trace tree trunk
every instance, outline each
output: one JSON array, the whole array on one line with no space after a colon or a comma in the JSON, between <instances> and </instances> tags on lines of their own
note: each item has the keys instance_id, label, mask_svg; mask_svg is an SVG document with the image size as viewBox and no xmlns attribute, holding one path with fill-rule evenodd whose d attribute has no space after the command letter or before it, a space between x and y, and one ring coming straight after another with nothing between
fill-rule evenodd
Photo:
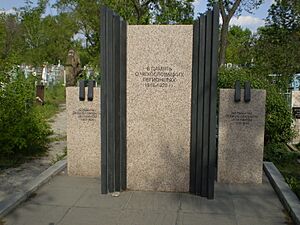
<instances>
[{"instance_id":1,"label":"tree trunk","mask_svg":"<svg viewBox=\"0 0 300 225\"><path fill-rule=\"evenodd\" d=\"M228 38L229 20L223 18L223 24L221 30L220 45L219 62L219 66L223 66L226 62L226 50Z\"/></svg>"}]
</instances>

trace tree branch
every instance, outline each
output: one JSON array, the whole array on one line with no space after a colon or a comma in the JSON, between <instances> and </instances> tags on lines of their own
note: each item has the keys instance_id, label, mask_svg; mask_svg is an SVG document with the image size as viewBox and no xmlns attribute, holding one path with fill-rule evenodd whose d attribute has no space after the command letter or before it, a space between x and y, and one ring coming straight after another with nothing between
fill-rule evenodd
<instances>
[{"instance_id":1,"label":"tree branch","mask_svg":"<svg viewBox=\"0 0 300 225\"><path fill-rule=\"evenodd\" d=\"M226 15L226 14L223 3L222 4L222 0L219 0L218 4L219 2L219 6L222 18L224 19Z\"/></svg>"},{"instance_id":2,"label":"tree branch","mask_svg":"<svg viewBox=\"0 0 300 225\"><path fill-rule=\"evenodd\" d=\"M145 2L140 6L143 7L148 6L148 4L152 3L150 2L154 0L149 0Z\"/></svg>"},{"instance_id":3,"label":"tree branch","mask_svg":"<svg viewBox=\"0 0 300 225\"><path fill-rule=\"evenodd\" d=\"M236 0L233 6L229 12L228 14L229 20L230 20L236 11L239 6L241 2L241 0Z\"/></svg>"}]
</instances>

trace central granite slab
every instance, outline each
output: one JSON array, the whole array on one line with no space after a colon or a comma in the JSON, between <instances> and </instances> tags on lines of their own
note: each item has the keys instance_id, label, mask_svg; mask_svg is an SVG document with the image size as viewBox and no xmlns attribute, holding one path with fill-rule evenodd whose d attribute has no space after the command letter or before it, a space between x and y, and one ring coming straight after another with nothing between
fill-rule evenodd
<instances>
[{"instance_id":1,"label":"central granite slab","mask_svg":"<svg viewBox=\"0 0 300 225\"><path fill-rule=\"evenodd\" d=\"M156 26L132 25L128 26L127 53L127 181L128 189L135 190L166 191L187 192L189 190L190 132L192 64L192 47L193 27L190 25L172 25Z\"/></svg>"}]
</instances>

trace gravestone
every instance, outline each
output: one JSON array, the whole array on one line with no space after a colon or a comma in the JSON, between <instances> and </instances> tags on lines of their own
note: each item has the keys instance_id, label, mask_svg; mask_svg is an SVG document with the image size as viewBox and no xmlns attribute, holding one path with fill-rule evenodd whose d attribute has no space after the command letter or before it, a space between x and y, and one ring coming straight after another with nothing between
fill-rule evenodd
<instances>
[{"instance_id":1,"label":"gravestone","mask_svg":"<svg viewBox=\"0 0 300 225\"><path fill-rule=\"evenodd\" d=\"M79 100L79 87L66 87L66 99L67 121L67 147L68 173L69 175L88 176L94 176L96 177L100 176L100 88L94 87L94 92L93 101L88 101L86 95L84 101ZM88 88L85 88L85 93L88 93Z\"/></svg>"},{"instance_id":2,"label":"gravestone","mask_svg":"<svg viewBox=\"0 0 300 225\"><path fill-rule=\"evenodd\" d=\"M240 102L235 102L234 99L235 89L220 89L219 118L218 152L218 181L224 183L262 183L263 154L264 142L265 109L266 95L265 90L251 90L251 101L246 103L242 97ZM241 90L241 96L244 96L244 90Z\"/></svg>"},{"instance_id":3,"label":"gravestone","mask_svg":"<svg viewBox=\"0 0 300 225\"><path fill-rule=\"evenodd\" d=\"M168 191L189 192L190 135L191 99L192 63L193 27L189 25L176 25L152 26L130 25L127 32L127 70L127 189L137 190Z\"/></svg>"}]
</instances>

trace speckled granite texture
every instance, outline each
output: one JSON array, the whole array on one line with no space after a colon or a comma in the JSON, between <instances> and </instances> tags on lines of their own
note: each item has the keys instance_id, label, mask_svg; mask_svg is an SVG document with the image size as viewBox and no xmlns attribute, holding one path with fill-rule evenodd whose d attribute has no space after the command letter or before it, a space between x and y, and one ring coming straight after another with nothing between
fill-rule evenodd
<instances>
[{"instance_id":1,"label":"speckled granite texture","mask_svg":"<svg viewBox=\"0 0 300 225\"><path fill-rule=\"evenodd\" d=\"M127 86L127 169L128 189L137 190L164 191L170 191L187 192L189 189L189 170L191 98L192 46L192 34L193 28L189 25L163 25L159 26L155 25L149 26L133 25L128 27Z\"/></svg>"},{"instance_id":2,"label":"speckled granite texture","mask_svg":"<svg viewBox=\"0 0 300 225\"><path fill-rule=\"evenodd\" d=\"M294 122L294 127L296 134L297 135L293 138L292 142L295 144L299 143L300 141L300 119L296 119L295 117ZM300 107L300 91L292 91L292 107Z\"/></svg>"},{"instance_id":3,"label":"speckled granite texture","mask_svg":"<svg viewBox=\"0 0 300 225\"><path fill-rule=\"evenodd\" d=\"M67 147L68 173L69 175L86 176L100 176L100 88L94 88L94 101L87 101L87 96L85 101L79 101L79 87L66 87L67 127ZM87 94L87 87L85 92Z\"/></svg>"},{"instance_id":4,"label":"speckled granite texture","mask_svg":"<svg viewBox=\"0 0 300 225\"><path fill-rule=\"evenodd\" d=\"M265 90L251 90L251 100L248 104L243 101L244 92L241 90L241 101L237 103L234 102L234 94L235 90L231 89L220 89L219 121L218 167L218 181L224 183L262 183L263 156L264 138L265 112L266 93Z\"/></svg>"}]
</instances>

